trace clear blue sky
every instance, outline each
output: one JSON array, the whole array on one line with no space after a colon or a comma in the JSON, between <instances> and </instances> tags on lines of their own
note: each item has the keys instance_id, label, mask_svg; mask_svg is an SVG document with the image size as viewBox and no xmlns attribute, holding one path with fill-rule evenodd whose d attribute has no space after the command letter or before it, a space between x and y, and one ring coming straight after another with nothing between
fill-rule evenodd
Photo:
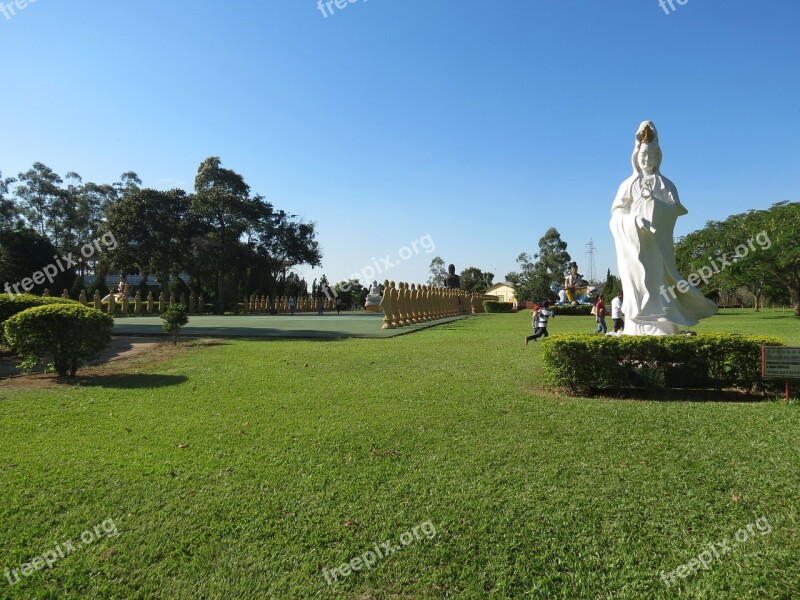
<instances>
[{"instance_id":1,"label":"clear blue sky","mask_svg":"<svg viewBox=\"0 0 800 600\"><path fill-rule=\"evenodd\" d=\"M62 175L73 169L90 181L111 183L124 171L136 170L147 187L191 189L196 167L206 156L217 155L274 205L317 223L324 254L324 269L302 272L310 280L324 272L332 280L344 279L389 255L395 264L379 278L425 282L431 258L438 255L461 270L471 265L494 272L496 281L515 268L519 252L533 253L545 229L555 226L586 274L585 244L592 238L597 248L596 272L616 269L608 212L618 185L629 173L634 130L646 118L656 122L664 155L662 172L675 182L689 214L678 221L676 236L698 229L709 220L787 200L798 201L800 167L800 3L795 0L690 0L666 14L656 0L506 0L499 2L440 0L358 0L323 16L314 0L36 1L7 19L0 13L0 42L5 69L0 117L0 171L13 176L40 160ZM401 249L423 238L417 253Z\"/></svg>"}]
</instances>

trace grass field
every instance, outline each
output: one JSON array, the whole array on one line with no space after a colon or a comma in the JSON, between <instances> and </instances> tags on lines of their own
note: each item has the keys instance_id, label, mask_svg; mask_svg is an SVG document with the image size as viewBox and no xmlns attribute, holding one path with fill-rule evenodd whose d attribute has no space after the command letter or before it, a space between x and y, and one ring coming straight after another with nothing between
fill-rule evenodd
<instances>
[{"instance_id":1,"label":"grass field","mask_svg":"<svg viewBox=\"0 0 800 600\"><path fill-rule=\"evenodd\" d=\"M222 341L130 362L125 373L100 370L80 379L80 385L0 382L0 570L0 597L85 598L597 598L689 597L791 598L800 590L800 413L797 402L653 402L565 397L540 388L540 345L521 345L531 326L528 313L479 316L392 339ZM800 346L800 321L787 312L722 312L696 329L777 335ZM559 317L551 322L550 334L594 330L592 317ZM41 554L53 564L26 576L15 570ZM359 570L339 569L350 560Z\"/></svg>"}]
</instances>

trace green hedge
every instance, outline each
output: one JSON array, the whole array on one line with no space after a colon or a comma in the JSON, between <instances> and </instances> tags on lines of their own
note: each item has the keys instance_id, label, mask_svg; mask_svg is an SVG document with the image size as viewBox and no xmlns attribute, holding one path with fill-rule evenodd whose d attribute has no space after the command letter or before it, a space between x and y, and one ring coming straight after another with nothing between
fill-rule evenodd
<instances>
[{"instance_id":1,"label":"green hedge","mask_svg":"<svg viewBox=\"0 0 800 600\"><path fill-rule=\"evenodd\" d=\"M592 305L553 305L548 308L557 316L591 316Z\"/></svg>"},{"instance_id":2,"label":"green hedge","mask_svg":"<svg viewBox=\"0 0 800 600\"><path fill-rule=\"evenodd\" d=\"M505 302L501 302L488 300L484 300L482 303L484 308L484 312L489 313L496 313L513 312L513 303Z\"/></svg>"},{"instance_id":3,"label":"green hedge","mask_svg":"<svg viewBox=\"0 0 800 600\"><path fill-rule=\"evenodd\" d=\"M543 341L544 382L553 387L561 388L573 394L588 395L603 391L619 394L628 389L691 388L707 388L714 389L735 388L749 392L765 390L765 382L761 379L760 364L760 348L765 345L783 345L783 340L773 337L730 334L713 334L661 336L607 336L593 334L553 335Z\"/></svg>"},{"instance_id":4,"label":"green hedge","mask_svg":"<svg viewBox=\"0 0 800 600\"><path fill-rule=\"evenodd\" d=\"M56 297L45 297L28 294L12 295L3 292L0 296L0 343L4 343L3 323L8 319L14 315L30 308L41 306L57 304L63 305L68 304L81 305L78 301Z\"/></svg>"},{"instance_id":5,"label":"green hedge","mask_svg":"<svg viewBox=\"0 0 800 600\"><path fill-rule=\"evenodd\" d=\"M62 376L73 376L84 361L95 357L110 343L112 327L114 322L112 317L95 309L75 303L71 305L55 304L30 308L10 317L3 325L7 341L24 359L23 367L30 371L35 365L47 358L52 358L54 369Z\"/></svg>"}]
</instances>

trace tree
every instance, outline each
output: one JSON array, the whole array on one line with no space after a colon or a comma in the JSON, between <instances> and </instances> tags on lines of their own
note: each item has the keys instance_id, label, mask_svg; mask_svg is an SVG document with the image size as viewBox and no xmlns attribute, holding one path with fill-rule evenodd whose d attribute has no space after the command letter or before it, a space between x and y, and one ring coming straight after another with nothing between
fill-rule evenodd
<instances>
[{"instance_id":1,"label":"tree","mask_svg":"<svg viewBox=\"0 0 800 600\"><path fill-rule=\"evenodd\" d=\"M94 240L100 235L106 216L106 210L120 195L112 185L83 182L77 173L69 172L64 176L68 183L65 193L71 207L70 218L68 224L68 237L65 241L65 247L76 253L81 246ZM82 272L84 264L80 265Z\"/></svg>"},{"instance_id":2,"label":"tree","mask_svg":"<svg viewBox=\"0 0 800 600\"><path fill-rule=\"evenodd\" d=\"M32 169L18 175L18 184L15 191L28 222L41 235L49 238L55 247L61 249L62 225L66 203L66 195L59 185L64 181L53 170L40 162L35 162Z\"/></svg>"},{"instance_id":3,"label":"tree","mask_svg":"<svg viewBox=\"0 0 800 600\"><path fill-rule=\"evenodd\" d=\"M250 225L247 232L247 246L250 250L249 261L249 278L254 289L265 289L273 299L278 291L278 278L290 267L306 264L313 267L321 265L321 251L316 240L316 228L314 223L306 223L281 210L276 210L258 195L254 200L257 204L253 210L257 216Z\"/></svg>"},{"instance_id":4,"label":"tree","mask_svg":"<svg viewBox=\"0 0 800 600\"><path fill-rule=\"evenodd\" d=\"M9 284L10 288L3 291L18 294L28 291L40 293L46 288L58 293L71 285L75 277L75 270L57 259L56 249L49 240L30 228L21 229L0 229L0 285ZM49 274L48 278L36 277L40 282L32 280L36 273L45 273L45 267ZM23 284L28 286L27 290L22 287L24 280L28 280ZM19 284L15 290L14 284Z\"/></svg>"},{"instance_id":5,"label":"tree","mask_svg":"<svg viewBox=\"0 0 800 600\"><path fill-rule=\"evenodd\" d=\"M107 227L115 236L118 244L110 263L124 273L136 269L142 276L153 272L157 275L164 293L168 294L169 274L177 274L187 266L191 250L191 241L197 230L197 225L189 213L190 199L183 190L177 189L166 192L150 189L138 189L109 205L107 211Z\"/></svg>"},{"instance_id":6,"label":"tree","mask_svg":"<svg viewBox=\"0 0 800 600\"><path fill-rule=\"evenodd\" d=\"M307 282L299 277L296 273L290 272L281 283L276 293L283 296L293 296L295 297L308 295L308 291Z\"/></svg>"},{"instance_id":7,"label":"tree","mask_svg":"<svg viewBox=\"0 0 800 600\"><path fill-rule=\"evenodd\" d=\"M431 286L436 287L443 287L445 279L447 275L447 269L444 261L441 257L437 256L432 259L429 267L430 275L427 283Z\"/></svg>"},{"instance_id":8,"label":"tree","mask_svg":"<svg viewBox=\"0 0 800 600\"><path fill-rule=\"evenodd\" d=\"M603 289L603 293L608 301L615 296L622 290L622 287L620 279L611 273L610 269L608 269L605 284Z\"/></svg>"},{"instance_id":9,"label":"tree","mask_svg":"<svg viewBox=\"0 0 800 600\"><path fill-rule=\"evenodd\" d=\"M460 288L469 292L481 292L492 285L494 274L490 272L483 273L479 268L473 267L469 267L461 272L460 277Z\"/></svg>"},{"instance_id":10,"label":"tree","mask_svg":"<svg viewBox=\"0 0 800 600\"><path fill-rule=\"evenodd\" d=\"M250 189L241 175L231 170L222 168L220 157L209 157L199 165L195 181L195 194L192 199L191 209L203 225L212 248L212 252L205 252L204 256L214 268L214 275L216 282L216 313L223 314L225 307L225 277L232 277L235 288L240 274L239 270L240 264L237 255L240 245L240 238L247 228L249 220L254 217L254 205L250 199Z\"/></svg>"},{"instance_id":11,"label":"tree","mask_svg":"<svg viewBox=\"0 0 800 600\"><path fill-rule=\"evenodd\" d=\"M17 228L21 227L23 223L22 219L22 215L18 207L13 198L5 196L9 193L10 186L16 181L14 178L5 178L4 180L0 171L0 230L7 228Z\"/></svg>"},{"instance_id":12,"label":"tree","mask_svg":"<svg viewBox=\"0 0 800 600\"><path fill-rule=\"evenodd\" d=\"M136 173L132 171L129 171L122 174L119 182L114 183L113 186L118 196L125 196L133 194L135 192L139 191L142 182Z\"/></svg>"},{"instance_id":13,"label":"tree","mask_svg":"<svg viewBox=\"0 0 800 600\"><path fill-rule=\"evenodd\" d=\"M556 228L550 227L539 240L539 251L534 255L535 263L528 254L523 252L518 256L517 261L520 265L522 271L518 274L519 280L517 297L519 301L540 301L552 295L552 283L561 283L572 259L567 251L567 244L562 240Z\"/></svg>"},{"instance_id":14,"label":"tree","mask_svg":"<svg viewBox=\"0 0 800 600\"><path fill-rule=\"evenodd\" d=\"M324 297L332 295L332 294L329 282L325 274L323 274L320 279L319 283L314 285L317 287L311 286L313 287L312 294L315 299Z\"/></svg>"}]
</instances>

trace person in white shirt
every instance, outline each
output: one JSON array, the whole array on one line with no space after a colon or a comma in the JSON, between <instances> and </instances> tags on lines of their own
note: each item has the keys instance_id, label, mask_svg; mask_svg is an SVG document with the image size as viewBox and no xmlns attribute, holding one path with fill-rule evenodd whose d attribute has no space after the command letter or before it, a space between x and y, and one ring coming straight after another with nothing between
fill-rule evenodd
<instances>
[{"instance_id":1,"label":"person in white shirt","mask_svg":"<svg viewBox=\"0 0 800 600\"><path fill-rule=\"evenodd\" d=\"M524 344L527 348L528 341L532 340L536 341L540 337L548 337L549 335L547 328L548 320L550 317L555 318L555 314L546 308L535 305L532 317L532 323L534 330L534 334L525 337Z\"/></svg>"},{"instance_id":2,"label":"person in white shirt","mask_svg":"<svg viewBox=\"0 0 800 600\"><path fill-rule=\"evenodd\" d=\"M623 321L624 314L622 311L622 305L623 293L621 289L612 301L611 308L611 314L613 322L614 334L624 329L624 319Z\"/></svg>"}]
</instances>

